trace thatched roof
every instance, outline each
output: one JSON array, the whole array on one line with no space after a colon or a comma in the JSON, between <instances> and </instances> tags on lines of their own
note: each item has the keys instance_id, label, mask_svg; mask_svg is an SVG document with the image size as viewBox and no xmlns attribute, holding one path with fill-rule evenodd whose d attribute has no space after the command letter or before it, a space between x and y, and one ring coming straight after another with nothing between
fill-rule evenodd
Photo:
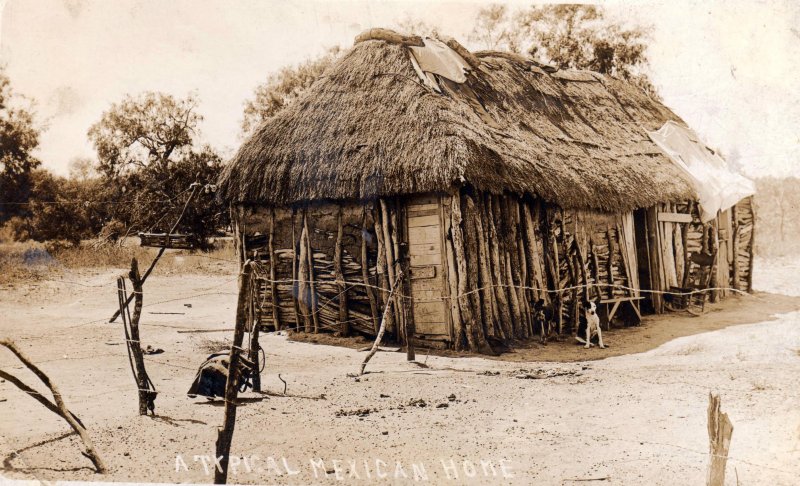
<instances>
[{"instance_id":1,"label":"thatched roof","mask_svg":"<svg viewBox=\"0 0 800 486\"><path fill-rule=\"evenodd\" d=\"M659 129L667 120L681 121L674 113L633 86L613 78L584 71L562 71L547 73L523 57L496 52L479 52L480 67L467 74L467 82L460 84L437 77L443 93L438 93L423 85L413 68L406 45L378 40L359 42L306 91L302 97L266 122L244 143L224 171L219 184L222 200L237 203L289 204L302 201L358 199L445 190L465 183L493 193L529 194L565 207L623 210L694 197L689 182L649 138L646 132Z\"/></svg>"}]
</instances>

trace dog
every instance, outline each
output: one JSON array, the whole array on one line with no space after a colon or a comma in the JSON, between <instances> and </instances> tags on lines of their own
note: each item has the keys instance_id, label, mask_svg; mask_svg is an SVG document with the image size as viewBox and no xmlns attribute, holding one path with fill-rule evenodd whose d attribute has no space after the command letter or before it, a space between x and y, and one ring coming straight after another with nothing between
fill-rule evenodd
<instances>
[{"instance_id":1,"label":"dog","mask_svg":"<svg viewBox=\"0 0 800 486\"><path fill-rule=\"evenodd\" d=\"M545 345L550 336L552 329L554 317L554 313L552 305L549 305L545 303L544 299L540 299L533 305L534 315L534 321L540 330L540 342Z\"/></svg>"},{"instance_id":2,"label":"dog","mask_svg":"<svg viewBox=\"0 0 800 486\"><path fill-rule=\"evenodd\" d=\"M586 326L586 338L584 348L587 349L594 345L591 342L592 338L597 335L599 343L599 347L604 350L605 346L603 342L599 316L598 316L595 302L586 300L585 299L582 305L583 309L583 315Z\"/></svg>"}]
</instances>

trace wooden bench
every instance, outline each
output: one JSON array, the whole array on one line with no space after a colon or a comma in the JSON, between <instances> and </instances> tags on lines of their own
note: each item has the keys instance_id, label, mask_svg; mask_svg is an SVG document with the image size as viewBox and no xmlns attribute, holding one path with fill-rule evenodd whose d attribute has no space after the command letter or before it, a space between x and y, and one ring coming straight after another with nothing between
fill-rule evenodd
<instances>
[{"instance_id":1,"label":"wooden bench","mask_svg":"<svg viewBox=\"0 0 800 486\"><path fill-rule=\"evenodd\" d=\"M625 297L617 297L609 299L604 299L600 300L601 307L598 311L601 318L601 324L605 323L606 330L610 330L610 324L622 303L627 303L633 310L636 316L636 322L632 323L634 325L639 325L641 322L641 314L639 302L643 297L623 296Z\"/></svg>"}]
</instances>

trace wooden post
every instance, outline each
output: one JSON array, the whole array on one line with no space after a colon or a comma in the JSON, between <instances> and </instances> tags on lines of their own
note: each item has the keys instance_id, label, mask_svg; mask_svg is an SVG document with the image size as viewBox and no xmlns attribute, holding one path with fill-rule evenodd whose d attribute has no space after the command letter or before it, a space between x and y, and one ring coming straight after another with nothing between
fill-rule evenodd
<instances>
[{"instance_id":1,"label":"wooden post","mask_svg":"<svg viewBox=\"0 0 800 486\"><path fill-rule=\"evenodd\" d=\"M342 268L343 238L343 209L341 205L337 205L338 209L337 214L337 238L335 244L333 260L334 272L334 277L337 285L339 306L338 307L339 333L346 338L350 333L350 329L348 317L348 302L347 289Z\"/></svg>"},{"instance_id":2,"label":"wooden post","mask_svg":"<svg viewBox=\"0 0 800 486\"><path fill-rule=\"evenodd\" d=\"M307 211L305 211L303 220L304 230L306 234L307 255L308 263L309 291L309 299L311 310L311 316L313 324L313 331L315 334L319 332L318 299L315 275L313 249L311 245L311 237L308 228L308 222Z\"/></svg>"},{"instance_id":3,"label":"wooden post","mask_svg":"<svg viewBox=\"0 0 800 486\"><path fill-rule=\"evenodd\" d=\"M603 297L601 288L599 284L601 279L600 276L600 269L599 262L597 254L597 249L592 240L590 239L589 243L591 260L594 268L594 277L595 285L594 287L597 298L598 301L602 299Z\"/></svg>"},{"instance_id":4,"label":"wooden post","mask_svg":"<svg viewBox=\"0 0 800 486\"><path fill-rule=\"evenodd\" d=\"M299 241L299 256L297 278L297 298L298 306L303 318L304 332L311 333L311 322L310 313L312 308L309 289L308 268L309 259L307 254L308 250L307 238L307 226L303 223ZM305 212L302 213L303 222L305 222Z\"/></svg>"},{"instance_id":5,"label":"wooden post","mask_svg":"<svg viewBox=\"0 0 800 486\"><path fill-rule=\"evenodd\" d=\"M58 388L43 371L36 366L12 341L3 339L0 344L8 349L32 372L49 388L53 396L54 403L49 402L45 397L34 391L15 377L0 370L0 376L14 384L44 405L50 410L63 418L80 437L86 450L85 454L92 462L97 472L103 474L107 472L107 468L97 452L91 439L82 423L66 406Z\"/></svg>"},{"instance_id":6,"label":"wooden post","mask_svg":"<svg viewBox=\"0 0 800 486\"><path fill-rule=\"evenodd\" d=\"M689 233L692 223L683 224L682 231L682 242L684 265L684 269L683 278L681 282L681 287L686 288L691 277L691 257L688 245L688 239ZM687 205L688 212L694 219L694 205L692 201L689 201Z\"/></svg>"},{"instance_id":7,"label":"wooden post","mask_svg":"<svg viewBox=\"0 0 800 486\"><path fill-rule=\"evenodd\" d=\"M709 239L709 244L712 251L711 252L714 256L710 270L711 274L711 279L710 284L715 290L711 290L711 302L717 302L721 296L721 292L715 288L720 287L719 276L719 259L726 256L719 253L719 219L720 214L718 211L716 218L711 221L710 226L712 230Z\"/></svg>"},{"instance_id":8,"label":"wooden post","mask_svg":"<svg viewBox=\"0 0 800 486\"><path fill-rule=\"evenodd\" d=\"M377 309L378 305L376 299L375 290L372 286L369 274L369 261L367 247L367 242L366 238L368 233L367 218L367 206L363 206L362 222L361 245L361 264L362 278L369 301L374 330L377 334L380 324Z\"/></svg>"},{"instance_id":9,"label":"wooden post","mask_svg":"<svg viewBox=\"0 0 800 486\"><path fill-rule=\"evenodd\" d=\"M378 294L379 298L379 306L382 305L386 310L390 293L390 287L392 284L388 277L389 273L389 265L387 265L387 254L389 250L386 247L386 243L384 239L384 221L381 209L376 207L376 216L374 222L374 229L376 234L377 244L377 254L376 271L378 280L378 284L381 290ZM389 311L382 320L382 324L385 322L386 329L392 331L394 328L394 316L393 312Z\"/></svg>"},{"instance_id":10,"label":"wooden post","mask_svg":"<svg viewBox=\"0 0 800 486\"><path fill-rule=\"evenodd\" d=\"M413 300L409 299L411 295L410 276L410 264L408 252L408 234L405 204L399 200L395 201L394 221L396 225L393 235L395 239L395 245L398 270L397 274L402 276L399 281L401 295L397 296L399 308L399 313L402 317L407 357L407 361L415 361L415 350L413 341L415 330L415 322L412 310Z\"/></svg>"},{"instance_id":11,"label":"wooden post","mask_svg":"<svg viewBox=\"0 0 800 486\"><path fill-rule=\"evenodd\" d=\"M147 415L148 408L154 407L152 400L155 400L155 393L151 391L148 376L146 372L138 327L143 305L143 280L139 274L137 258L133 258L131 264L131 269L129 273L129 277L133 285L134 301L134 311L129 323L130 327L130 339L129 348L133 356L136 370L136 379L138 388L139 404L139 415Z\"/></svg>"},{"instance_id":12,"label":"wooden post","mask_svg":"<svg viewBox=\"0 0 800 486\"><path fill-rule=\"evenodd\" d=\"M461 283L458 271L458 261L455 247L457 240L459 245L463 245L463 240L460 227L461 219L459 194L456 192L451 194L449 200L445 197L440 198L440 204L449 203L444 212L445 236L444 242L448 269L447 275L449 283L448 288L449 292L448 297L452 322L453 346L455 350L460 351L464 349L464 323L460 306L460 301L468 297L461 295ZM460 253L463 259L463 246Z\"/></svg>"},{"instance_id":13,"label":"wooden post","mask_svg":"<svg viewBox=\"0 0 800 486\"><path fill-rule=\"evenodd\" d=\"M657 215L659 207L655 206L646 210L646 221L649 255L651 283L651 290L658 291L666 290L664 287L663 269L661 263L661 257L660 252L661 246L659 241ZM661 294L654 292L651 297L655 313L659 314L663 312L663 298Z\"/></svg>"},{"instance_id":14,"label":"wooden post","mask_svg":"<svg viewBox=\"0 0 800 486\"><path fill-rule=\"evenodd\" d=\"M609 299L614 297L615 287L613 258L615 253L616 253L617 243L612 232L610 225L607 228L606 233L608 241L608 248L609 254L607 264L607 271L608 295ZM633 286L631 281L627 278L627 285L631 287ZM615 236L619 239L619 227ZM620 254L626 251L624 248L620 248Z\"/></svg>"},{"instance_id":15,"label":"wooden post","mask_svg":"<svg viewBox=\"0 0 800 486\"><path fill-rule=\"evenodd\" d=\"M732 434L733 430L733 426L726 413L722 413L720 409L721 401L719 395L709 394L708 417L709 451L710 457L710 461L707 474L707 486L724 486L725 471Z\"/></svg>"},{"instance_id":16,"label":"wooden post","mask_svg":"<svg viewBox=\"0 0 800 486\"><path fill-rule=\"evenodd\" d=\"M504 278L503 268L501 265L499 236L496 228L495 221L499 213L496 214L494 210L495 204L492 196L487 194L484 201L484 211L482 212L488 231L488 243L491 273L492 278L491 282L497 306L499 321L500 325L495 337L498 337L503 340L509 340L513 338L513 326L511 310L506 286L507 282ZM505 256L501 262L505 264Z\"/></svg>"},{"instance_id":17,"label":"wooden post","mask_svg":"<svg viewBox=\"0 0 800 486\"><path fill-rule=\"evenodd\" d=\"M260 345L259 341L260 333L260 324L255 314L256 290L257 281L251 273L250 281L247 287L247 291L248 295L246 305L246 328L250 328L250 337L248 358L254 365L254 372L252 376L253 392L261 392L260 371L259 355Z\"/></svg>"},{"instance_id":18,"label":"wooden post","mask_svg":"<svg viewBox=\"0 0 800 486\"><path fill-rule=\"evenodd\" d=\"M296 209L293 208L291 216L292 230L292 291L292 303L294 311L295 323L295 330L299 332L300 326L300 316L301 312L300 307L300 285L298 273L298 247L299 243L297 239L295 223L296 217Z\"/></svg>"},{"instance_id":19,"label":"wooden post","mask_svg":"<svg viewBox=\"0 0 800 486\"><path fill-rule=\"evenodd\" d=\"M467 313L469 309L462 305L461 310L465 320L467 339L471 349L487 354L492 354L485 337L484 326L491 327L493 318L490 300L491 296L490 289L482 289L478 291L481 285L491 285L491 277L489 276L488 261L482 247L483 231L478 210L470 196L465 196L464 200L465 242L467 257L459 262L459 276L467 282L472 302L474 319L469 319ZM465 261L468 261L471 268L478 266L478 271L468 271ZM464 296L467 290L464 287L464 292L459 293ZM456 244L457 259L459 249ZM460 282L459 286L463 287L464 283ZM462 297L462 301L466 300Z\"/></svg>"},{"instance_id":20,"label":"wooden post","mask_svg":"<svg viewBox=\"0 0 800 486\"><path fill-rule=\"evenodd\" d=\"M477 247L479 262L479 282L475 288L480 288L479 294L481 299L484 314L483 327L486 336L503 338L500 314L500 305L494 295L495 290L493 278L493 268L491 264L492 253L491 248L488 217L485 211L485 204L479 193L474 199L474 222L477 232Z\"/></svg>"},{"instance_id":21,"label":"wooden post","mask_svg":"<svg viewBox=\"0 0 800 486\"><path fill-rule=\"evenodd\" d=\"M252 270L252 263L248 260L244 265L239 277L239 292L237 304L235 328L229 358L228 374L226 383L225 394L224 419L223 426L218 428L218 435L216 443L216 456L219 460L219 465L215 470L214 484L226 484L230 450L235 426L237 401L239 387L240 369L239 364L247 314L247 302L249 295L250 278Z\"/></svg>"},{"instance_id":22,"label":"wooden post","mask_svg":"<svg viewBox=\"0 0 800 486\"><path fill-rule=\"evenodd\" d=\"M385 270L388 277L389 289L389 293L393 295L392 292L395 280L396 270L395 265L396 261L391 231L391 220L387 204L384 199L380 199L381 217L382 242L385 253ZM400 328L400 321L398 309L399 308L395 307L387 324L397 324ZM402 335L402 329L397 329L398 335Z\"/></svg>"},{"instance_id":23,"label":"wooden post","mask_svg":"<svg viewBox=\"0 0 800 486\"><path fill-rule=\"evenodd\" d=\"M748 293L753 291L753 274L755 242L756 211L753 195L749 199L749 203L752 221L751 226L751 235L749 245L749 264L747 288Z\"/></svg>"},{"instance_id":24,"label":"wooden post","mask_svg":"<svg viewBox=\"0 0 800 486\"><path fill-rule=\"evenodd\" d=\"M740 225L738 217L738 209L735 203L731 208L731 216L733 224L733 233L730 238L734 257L732 263L733 267L732 272L732 288L735 289L740 290L740 273L739 250L739 239Z\"/></svg>"},{"instance_id":25,"label":"wooden post","mask_svg":"<svg viewBox=\"0 0 800 486\"><path fill-rule=\"evenodd\" d=\"M577 266L575 262L575 256L572 255L571 247L568 243L567 236L564 211L562 210L562 216L560 219L560 225L562 240L562 248L564 253L565 261L569 274L568 287L572 285L571 298L571 317L572 319L571 334L576 336L579 326L579 317L578 313L579 305L578 293L579 277ZM573 245L575 244L575 235L572 235Z\"/></svg>"},{"instance_id":26,"label":"wooden post","mask_svg":"<svg viewBox=\"0 0 800 486\"><path fill-rule=\"evenodd\" d=\"M279 312L279 304L276 277L276 267L274 245L275 223L275 212L274 208L270 208L270 224L268 245L270 268L270 286L273 322L275 331L278 331L282 329Z\"/></svg>"}]
</instances>

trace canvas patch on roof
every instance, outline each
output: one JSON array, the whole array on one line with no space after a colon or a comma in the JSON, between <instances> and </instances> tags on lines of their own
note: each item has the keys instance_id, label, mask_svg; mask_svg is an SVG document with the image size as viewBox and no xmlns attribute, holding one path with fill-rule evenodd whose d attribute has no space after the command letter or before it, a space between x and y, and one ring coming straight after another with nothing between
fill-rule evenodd
<instances>
[{"instance_id":1,"label":"canvas patch on roof","mask_svg":"<svg viewBox=\"0 0 800 486\"><path fill-rule=\"evenodd\" d=\"M425 47L420 47L410 46L409 48L418 66L423 72L436 74L457 83L464 83L466 80L465 72L471 69L469 65L459 54L442 42L431 38L424 38Z\"/></svg>"}]
</instances>

